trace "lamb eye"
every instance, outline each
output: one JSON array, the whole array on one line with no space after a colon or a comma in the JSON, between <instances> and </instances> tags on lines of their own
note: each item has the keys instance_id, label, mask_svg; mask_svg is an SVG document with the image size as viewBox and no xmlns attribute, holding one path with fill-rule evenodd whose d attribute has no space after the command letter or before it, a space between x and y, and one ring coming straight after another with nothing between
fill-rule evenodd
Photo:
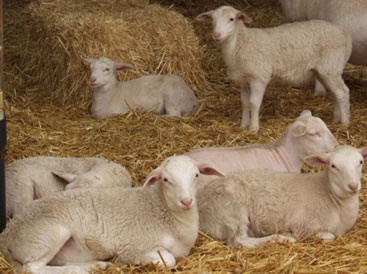
<instances>
[{"instance_id":1,"label":"lamb eye","mask_svg":"<svg viewBox=\"0 0 367 274\"><path fill-rule=\"evenodd\" d=\"M110 71L110 68L105 68L104 71Z\"/></svg>"},{"instance_id":2,"label":"lamb eye","mask_svg":"<svg viewBox=\"0 0 367 274\"><path fill-rule=\"evenodd\" d=\"M336 168L336 167L333 163L331 166L332 168Z\"/></svg>"},{"instance_id":3,"label":"lamb eye","mask_svg":"<svg viewBox=\"0 0 367 274\"><path fill-rule=\"evenodd\" d=\"M363 161L361 159L360 162L361 166L363 163Z\"/></svg>"},{"instance_id":4,"label":"lamb eye","mask_svg":"<svg viewBox=\"0 0 367 274\"><path fill-rule=\"evenodd\" d=\"M200 174L196 174L195 177L197 178L199 175Z\"/></svg>"},{"instance_id":5,"label":"lamb eye","mask_svg":"<svg viewBox=\"0 0 367 274\"><path fill-rule=\"evenodd\" d=\"M234 18L230 18L229 21L234 21Z\"/></svg>"},{"instance_id":6,"label":"lamb eye","mask_svg":"<svg viewBox=\"0 0 367 274\"><path fill-rule=\"evenodd\" d=\"M167 178L163 178L164 183L165 182L168 182L168 179Z\"/></svg>"}]
</instances>

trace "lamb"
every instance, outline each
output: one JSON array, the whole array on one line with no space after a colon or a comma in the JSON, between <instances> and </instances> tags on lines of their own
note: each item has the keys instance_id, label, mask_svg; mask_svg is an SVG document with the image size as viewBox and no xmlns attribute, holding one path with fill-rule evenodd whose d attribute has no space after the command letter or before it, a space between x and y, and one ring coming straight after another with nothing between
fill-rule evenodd
<instances>
[{"instance_id":1,"label":"lamb","mask_svg":"<svg viewBox=\"0 0 367 274\"><path fill-rule=\"evenodd\" d=\"M301 21L315 19L319 19L331 22L346 30L351 34L353 47L351 57L349 61L350 63L358 65L367 65L367 28L365 27L367 24L367 2L364 0L325 0L321 1L317 0L279 0L286 18L290 21Z\"/></svg>"},{"instance_id":2,"label":"lamb","mask_svg":"<svg viewBox=\"0 0 367 274\"><path fill-rule=\"evenodd\" d=\"M76 189L72 191L64 191L35 201L22 211L17 214L0 236L0 251L15 269L40 273L69 273L74 270L78 273L85 273L93 267L98 266L106 267L106 262L100 261L115 257L117 262L135 264L156 263L162 266L172 267L176 263L176 259L187 255L194 244L198 234L198 215L196 199L196 183L199 173L210 174L217 174L216 170L204 164L198 164L186 156L174 156L167 159L157 168L148 175L143 187L127 188Z\"/></svg>"},{"instance_id":3,"label":"lamb","mask_svg":"<svg viewBox=\"0 0 367 274\"><path fill-rule=\"evenodd\" d=\"M128 81L118 81L115 74L117 70L127 70L132 69L132 65L116 62L106 57L101 57L97 59L88 58L86 59L90 64L91 74L89 83L93 90L93 101L91 109L92 117L96 119L101 119L127 112L131 109L139 109L145 112L151 112L155 114L165 114L169 116L179 116L190 113L196 109L198 104L197 99L194 93L187 85L181 77L174 75L152 75L144 76Z\"/></svg>"},{"instance_id":4,"label":"lamb","mask_svg":"<svg viewBox=\"0 0 367 274\"><path fill-rule=\"evenodd\" d=\"M125 187L131 187L131 177L127 170L122 166L104 158L90 157L72 158L74 157L59 157L37 156L18 160L7 165L5 173L6 179L6 212L8 217L11 217L33 201L56 192L75 188L98 187L114 187L118 186Z\"/></svg>"},{"instance_id":5,"label":"lamb","mask_svg":"<svg viewBox=\"0 0 367 274\"><path fill-rule=\"evenodd\" d=\"M325 171L316 173L301 174L295 173L282 173L269 170L255 170L237 173L215 180L198 190L197 198L198 202L200 222L200 229L216 239L225 241L229 246L244 246L249 248L256 247L268 241L276 239L282 241L286 240L295 241L294 237L311 237L314 232L323 239L331 240L345 233L352 228L358 216L359 206L359 194L361 187L361 180L363 163L367 156L367 147L359 149L349 146L340 146L331 152L311 155L305 158L306 163L316 166L326 165ZM292 236L279 236L274 233L288 233Z\"/></svg>"},{"instance_id":6,"label":"lamb","mask_svg":"<svg viewBox=\"0 0 367 274\"><path fill-rule=\"evenodd\" d=\"M221 44L222 54L227 67L227 74L229 78L240 85L242 109L241 127L248 127L252 131L259 131L259 110L266 87L271 79L290 84L295 87L301 87L315 82L315 78L323 84L333 95L335 99L334 108L334 122L340 122L344 125L348 125L350 121L349 90L342 78L342 73L346 63L350 56L352 47L351 38L349 34L333 24L318 20L286 24L271 28L248 28L242 23L248 23L252 20L244 13L229 6L223 6L196 16L197 21L213 20L213 38Z\"/></svg>"},{"instance_id":7,"label":"lamb","mask_svg":"<svg viewBox=\"0 0 367 274\"><path fill-rule=\"evenodd\" d=\"M225 175L233 172L259 168L266 168L282 172L301 172L304 157L315 153L332 151L338 145L337 141L326 125L320 118L313 116L309 110L304 110L295 121L288 126L286 130L280 138L274 142L269 144L259 144L228 148L224 147L216 148L204 148L191 151L184 154L197 161L204 162L208 164Z\"/></svg>"}]
</instances>

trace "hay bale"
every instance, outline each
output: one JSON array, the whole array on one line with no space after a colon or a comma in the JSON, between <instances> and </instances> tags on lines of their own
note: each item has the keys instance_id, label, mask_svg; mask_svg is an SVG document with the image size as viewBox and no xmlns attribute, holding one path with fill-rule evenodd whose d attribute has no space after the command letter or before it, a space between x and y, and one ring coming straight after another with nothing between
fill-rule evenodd
<instances>
[{"instance_id":1,"label":"hay bale","mask_svg":"<svg viewBox=\"0 0 367 274\"><path fill-rule=\"evenodd\" d=\"M44 91L41 97L59 104L72 104L85 108L89 105L91 92L87 85L88 73L89 69L83 61L83 57L98 57L102 55L132 64L137 69L124 75L122 79L130 79L138 76L152 73L157 74L177 74L184 78L193 89L198 91L206 85L206 77L201 67L202 51L199 46L199 41L190 22L177 12L156 4L150 5L148 1L134 1L130 0L118 1L111 0L101 1L78 0L80 1L65 0L45 1L41 0L30 4L26 9L25 14L28 18L25 31L28 44L27 49L23 51L21 67L25 69L29 78L27 89L35 87Z\"/></svg>"}]
</instances>

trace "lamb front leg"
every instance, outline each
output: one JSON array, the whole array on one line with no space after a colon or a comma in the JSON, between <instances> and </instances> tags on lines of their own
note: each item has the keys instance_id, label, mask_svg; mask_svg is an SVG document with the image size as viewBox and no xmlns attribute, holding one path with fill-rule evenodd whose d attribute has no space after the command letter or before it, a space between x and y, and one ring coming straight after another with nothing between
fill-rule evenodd
<instances>
[{"instance_id":1,"label":"lamb front leg","mask_svg":"<svg viewBox=\"0 0 367 274\"><path fill-rule=\"evenodd\" d=\"M248 236L248 229L247 225L243 225L238 231L231 241L227 243L228 245L236 247L241 246L243 246L249 248L255 248L261 246L270 241L283 242L290 242L292 243L296 241L294 237L290 236L276 235L272 235L264 237L257 238Z\"/></svg>"},{"instance_id":2,"label":"lamb front leg","mask_svg":"<svg viewBox=\"0 0 367 274\"><path fill-rule=\"evenodd\" d=\"M250 124L250 91L249 87L245 86L241 86L240 90L241 94L241 99L242 113L242 117L240 127L245 128L249 126Z\"/></svg>"},{"instance_id":3,"label":"lamb front leg","mask_svg":"<svg viewBox=\"0 0 367 274\"><path fill-rule=\"evenodd\" d=\"M254 80L250 82L250 91L251 89L250 98L250 108L251 116L250 125L249 127L250 131L257 132L259 129L259 112L263 98L267 84L259 80Z\"/></svg>"}]
</instances>

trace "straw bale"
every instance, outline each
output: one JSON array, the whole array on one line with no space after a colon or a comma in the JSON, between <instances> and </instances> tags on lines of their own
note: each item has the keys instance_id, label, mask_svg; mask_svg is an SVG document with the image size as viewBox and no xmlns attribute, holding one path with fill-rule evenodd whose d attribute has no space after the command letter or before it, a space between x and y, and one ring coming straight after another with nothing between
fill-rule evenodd
<instances>
[{"instance_id":1,"label":"straw bale","mask_svg":"<svg viewBox=\"0 0 367 274\"><path fill-rule=\"evenodd\" d=\"M42 0L33 2L25 8L24 15L28 22L24 26L26 40L26 50L22 51L21 58L21 67L27 71L26 89L40 88L45 92L44 96L45 102L50 101L59 104L73 104L86 109L90 102L91 92L87 85L89 68L85 65L83 57L98 57L103 55L114 59L123 61L134 65L136 69L124 75L122 79L128 79L147 74L177 74L184 78L195 91L199 91L206 83L205 73L202 72L201 65L202 52L199 46L199 40L193 30L191 23L177 12L156 4L149 5L149 1L116 0L98 1L89 1L57 0L53 1Z\"/></svg>"},{"instance_id":2,"label":"straw bale","mask_svg":"<svg viewBox=\"0 0 367 274\"><path fill-rule=\"evenodd\" d=\"M54 16L60 18L61 10L73 10L73 14L80 14L79 20L68 12L63 15L64 22L54 22L54 26L61 26L73 38L67 48L75 57L77 50L84 54L99 55L98 50L111 51L111 56L136 64L139 69L124 77L134 77L138 74L154 72L158 67L139 58L148 54L133 47L135 54L113 52L114 44L108 43L104 48L100 44L84 45L91 36L79 40L77 34L64 26L68 21L74 29L82 28L77 24L88 24L97 36L110 39L106 33L98 35L97 30L102 29L104 24L112 26L114 22L138 22L130 18L127 11L121 16L114 15L116 4L132 10L134 16L165 10L164 16L181 14L187 15L180 22L187 22L188 28L194 27L194 37L199 37L195 48L200 49L195 58L185 57L185 66L191 65L193 70L185 70L186 79L199 88L201 106L197 113L184 117L161 117L135 111L103 120L93 120L83 106L87 97L86 86L81 86L77 91L80 95L65 93L65 99L73 98L81 101L65 106L55 100L46 103L44 98L50 93L50 88L32 79L37 71L43 71L46 66L52 75L57 68L57 60L70 66L69 70L77 70L72 66L74 62L57 43L51 43L49 47L55 49L54 55L48 54L46 60L39 60L35 53L22 52L31 49L31 30L48 30L31 16L29 2L21 0L5 1L5 35L4 39L5 61L5 94L8 124L7 162L26 157L39 155L62 156L102 156L126 166L133 178L135 186L141 185L146 175L166 157L199 147L220 146L236 146L254 143L271 143L280 136L288 124L293 121L304 109L309 109L326 122L340 143L356 146L367 146L367 95L363 83L367 78L367 68L348 65L344 77L351 91L351 126L347 128L330 122L332 109L329 97L312 97L312 91L272 86L266 92L260 115L261 127L257 134L238 128L241 110L238 87L227 79L218 46L210 40L211 25L193 22L192 17L201 12L225 3L218 0L208 1L157 0L153 1L102 1L78 0L69 8L62 3L48 9L42 0L38 10L43 14L54 9ZM367 169L365 167L360 202L360 212L357 222L351 231L333 242L300 239L296 244L269 244L257 249L230 248L204 234L200 234L196 244L188 256L180 260L175 268L163 271L152 265L139 266L125 265L115 265L104 271L97 270L92 273L159 273L175 271L185 273L367 273L367 181ZM247 11L254 19L253 26L267 26L280 24L284 19L279 12L279 7L272 8L268 0L228 1L227 2ZM167 23L172 30L175 21L152 18L149 22L141 21L145 26L154 21L162 30ZM10 273L8 264L0 256L0 273ZM99 24L91 14L103 11L103 19ZM87 69L80 63L77 73L86 73ZM177 55L188 45L177 45ZM138 42L147 47L146 51L152 51L147 42ZM50 37L42 33L43 40L53 38L49 32ZM106 18L113 18L113 22L104 22ZM130 37L128 32L124 40L130 41ZM315 171L305 166L304 171ZM175 56L171 56L165 60L171 60ZM27 61L23 56L30 56ZM202 89L210 92L201 93ZM63 59L58 58L59 53Z\"/></svg>"}]
</instances>

